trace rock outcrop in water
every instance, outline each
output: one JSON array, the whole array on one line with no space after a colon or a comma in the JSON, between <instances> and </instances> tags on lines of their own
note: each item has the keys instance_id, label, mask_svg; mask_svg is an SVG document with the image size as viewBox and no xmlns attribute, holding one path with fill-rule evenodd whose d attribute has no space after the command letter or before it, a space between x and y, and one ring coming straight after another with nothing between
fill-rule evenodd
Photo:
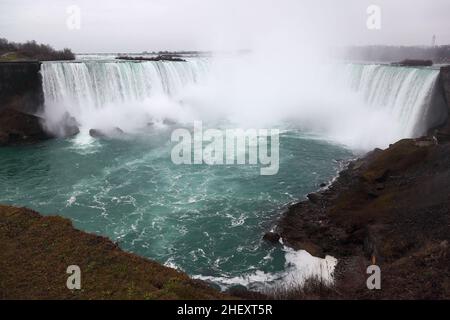
<instances>
[{"instance_id":1,"label":"rock outcrop in water","mask_svg":"<svg viewBox=\"0 0 450 320\"><path fill-rule=\"evenodd\" d=\"M66 137L71 137L77 135L80 131L79 126L80 128L80 125L76 118L71 115L67 112L65 112L61 120L60 119L61 129L61 133L60 131L61 136Z\"/></svg>"},{"instance_id":2,"label":"rock outcrop in water","mask_svg":"<svg viewBox=\"0 0 450 320\"><path fill-rule=\"evenodd\" d=\"M211 288L202 282L190 279L186 274L161 265L156 262L123 251L115 244L106 238L90 234L74 229L70 221L61 217L52 216L44 217L29 209L0 205L0 282L0 299L222 299L228 297ZM81 290L70 290L65 286L69 276L66 272L69 265L78 265L81 271Z\"/></svg>"},{"instance_id":3,"label":"rock outcrop in water","mask_svg":"<svg viewBox=\"0 0 450 320\"><path fill-rule=\"evenodd\" d=\"M89 131L89 135L94 138L105 138L110 137L117 138L122 136L126 133L123 130L118 127L115 127L114 129L108 130L90 129Z\"/></svg>"}]
</instances>

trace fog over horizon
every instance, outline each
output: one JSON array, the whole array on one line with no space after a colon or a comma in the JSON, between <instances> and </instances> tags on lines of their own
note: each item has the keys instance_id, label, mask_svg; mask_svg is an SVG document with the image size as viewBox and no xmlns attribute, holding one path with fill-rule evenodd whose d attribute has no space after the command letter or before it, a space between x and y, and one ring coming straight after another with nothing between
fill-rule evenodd
<instances>
[{"instance_id":1,"label":"fog over horizon","mask_svg":"<svg viewBox=\"0 0 450 320\"><path fill-rule=\"evenodd\" d=\"M450 44L450 0L376 0L315 1L277 0L218 0L214 1L198 0L132 0L127 2L116 0L103 1L71 0L54 1L48 0L37 0L32 2L21 0L0 0L0 37L17 42L32 40L59 48L67 47L76 52L134 52L168 50L231 50L254 49L262 46L282 49L314 47L323 49L332 46L363 45L430 45L434 34L437 44ZM368 17L367 9L372 4L381 8L381 30L369 30L366 24ZM81 29L70 30L67 26L67 8L74 5L81 9Z\"/></svg>"}]
</instances>

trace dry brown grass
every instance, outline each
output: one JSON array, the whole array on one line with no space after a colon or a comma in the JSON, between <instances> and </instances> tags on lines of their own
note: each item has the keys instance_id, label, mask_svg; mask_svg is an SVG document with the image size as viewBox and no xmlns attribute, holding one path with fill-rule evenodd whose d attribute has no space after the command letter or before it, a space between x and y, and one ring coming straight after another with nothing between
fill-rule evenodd
<instances>
[{"instance_id":1,"label":"dry brown grass","mask_svg":"<svg viewBox=\"0 0 450 320\"><path fill-rule=\"evenodd\" d=\"M191 279L185 274L163 266L156 262L123 251L115 244L106 238L90 234L74 229L70 221L56 216L44 217L32 210L0 205L0 299L223 299L229 297L211 288L205 284ZM81 269L82 289L72 291L66 288L67 277L66 270L69 265L78 265Z\"/></svg>"}]
</instances>

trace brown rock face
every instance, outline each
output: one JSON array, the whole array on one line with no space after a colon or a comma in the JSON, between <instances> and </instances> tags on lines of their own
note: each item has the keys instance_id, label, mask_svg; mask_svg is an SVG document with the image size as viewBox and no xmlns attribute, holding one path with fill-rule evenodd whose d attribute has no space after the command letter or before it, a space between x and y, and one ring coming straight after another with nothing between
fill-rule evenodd
<instances>
[{"instance_id":1,"label":"brown rock face","mask_svg":"<svg viewBox=\"0 0 450 320\"><path fill-rule=\"evenodd\" d=\"M42 78L40 72L41 62L0 62L0 110L7 108L14 108L26 113L35 114L41 111L44 103L44 96L42 86Z\"/></svg>"},{"instance_id":2,"label":"brown rock face","mask_svg":"<svg viewBox=\"0 0 450 320\"><path fill-rule=\"evenodd\" d=\"M444 92L448 103L450 107L450 66L445 66L447 67L443 67L442 66L440 76L441 74L441 80L444 88Z\"/></svg>"},{"instance_id":3,"label":"brown rock face","mask_svg":"<svg viewBox=\"0 0 450 320\"><path fill-rule=\"evenodd\" d=\"M20 62L0 62L0 146L4 146L12 144L29 143L35 142L51 137L41 128L42 122L38 116L34 116L42 113L44 104L44 95L42 85L42 79L40 71L41 67L41 62L25 61ZM78 123L70 114L66 113L61 121L61 127L55 135L62 136L72 136L79 133Z\"/></svg>"},{"instance_id":4,"label":"brown rock face","mask_svg":"<svg viewBox=\"0 0 450 320\"><path fill-rule=\"evenodd\" d=\"M26 143L31 143L43 140L49 138L49 136L43 129L41 125L41 120L39 117L31 115L12 109L6 108L8 109L0 109L0 146L12 145Z\"/></svg>"},{"instance_id":5,"label":"brown rock face","mask_svg":"<svg viewBox=\"0 0 450 320\"><path fill-rule=\"evenodd\" d=\"M442 85L443 91L447 105L448 115L447 123L439 129L436 135L438 139L443 140L450 141L450 66L446 66L441 68L440 76L440 80Z\"/></svg>"},{"instance_id":6,"label":"brown rock face","mask_svg":"<svg viewBox=\"0 0 450 320\"><path fill-rule=\"evenodd\" d=\"M263 237L264 240L273 244L278 243L280 239L280 235L274 232L267 232Z\"/></svg>"},{"instance_id":7,"label":"brown rock face","mask_svg":"<svg viewBox=\"0 0 450 320\"><path fill-rule=\"evenodd\" d=\"M42 111L44 100L40 70L41 62L14 62L6 63L2 62L0 65L0 146L15 144L36 142L50 137L44 131L41 126L41 119L33 115Z\"/></svg>"},{"instance_id":8,"label":"brown rock face","mask_svg":"<svg viewBox=\"0 0 450 320\"><path fill-rule=\"evenodd\" d=\"M337 288L341 298L450 299L450 249L448 245L450 239L450 143L438 143L433 137L426 138L401 140L385 150L377 150L352 163L329 188L319 194L320 201L309 200L293 205L279 222L278 229L285 243L296 249L304 249L313 252L333 255L340 260L336 270ZM380 266L382 274L382 291L368 291L365 282L367 278L366 269L374 261Z\"/></svg>"}]
</instances>

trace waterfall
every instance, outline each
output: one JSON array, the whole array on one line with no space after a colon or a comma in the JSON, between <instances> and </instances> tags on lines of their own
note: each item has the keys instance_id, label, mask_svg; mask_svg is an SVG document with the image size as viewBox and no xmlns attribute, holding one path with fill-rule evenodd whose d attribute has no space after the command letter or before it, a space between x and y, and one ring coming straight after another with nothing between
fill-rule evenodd
<instances>
[{"instance_id":1,"label":"waterfall","mask_svg":"<svg viewBox=\"0 0 450 320\"><path fill-rule=\"evenodd\" d=\"M371 108L375 108L386 111L392 118L398 122L403 137L411 137L423 134L429 127L428 121L430 116L432 100L436 83L439 75L439 70L427 68L417 68L377 65L348 64L345 68L344 75L346 86L358 94L365 103Z\"/></svg>"},{"instance_id":2,"label":"waterfall","mask_svg":"<svg viewBox=\"0 0 450 320\"><path fill-rule=\"evenodd\" d=\"M94 61L84 62L54 62L44 63L42 67L43 83L45 99L47 103L60 103L65 104L69 103L76 106L90 106L101 107L107 104L135 101L140 101L158 94L174 95L183 87L189 84L196 83L207 71L207 64L205 60L199 59L193 59L186 62L159 61L151 62Z\"/></svg>"},{"instance_id":3,"label":"waterfall","mask_svg":"<svg viewBox=\"0 0 450 320\"><path fill-rule=\"evenodd\" d=\"M247 125L251 122L277 126L284 120L289 120L303 130L317 133L353 148L366 150L376 147L384 147L399 139L419 136L438 123L442 117L440 110L433 106L439 70L428 68L413 68L382 65L342 64L332 66L324 65L303 67L293 64L291 68L284 68L274 62L255 63L240 57L229 59L209 59L195 57L185 62L165 61L147 61L81 60L73 62L47 62L42 65L42 71L45 100L45 116L47 128L53 132L60 132L61 122L69 114L75 118L82 128L120 128L126 131L138 131L147 124L166 119L187 123L196 120L228 120L235 123Z\"/></svg>"},{"instance_id":4,"label":"waterfall","mask_svg":"<svg viewBox=\"0 0 450 320\"><path fill-rule=\"evenodd\" d=\"M169 118L174 118L187 112L181 108L182 101L178 96L182 89L202 81L208 71L208 59L195 58L184 62L176 61L123 61L101 60L66 62L45 62L42 66L43 89L45 98L45 108L44 115L46 128L52 133L63 136L67 134L67 120L69 116L74 118L83 131L92 128L109 130L118 127L134 131L152 122L156 119L163 120Z\"/></svg>"}]
</instances>

